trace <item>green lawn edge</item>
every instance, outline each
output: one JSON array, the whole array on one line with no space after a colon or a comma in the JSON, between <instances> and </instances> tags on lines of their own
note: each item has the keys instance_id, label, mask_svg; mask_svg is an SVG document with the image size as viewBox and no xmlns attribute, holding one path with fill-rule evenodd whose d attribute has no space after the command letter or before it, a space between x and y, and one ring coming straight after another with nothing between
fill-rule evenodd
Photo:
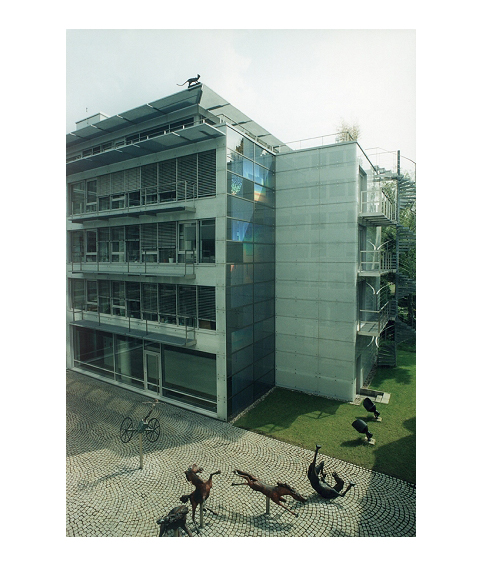
<instances>
[{"instance_id":1,"label":"green lawn edge","mask_svg":"<svg viewBox=\"0 0 482 567\"><path fill-rule=\"evenodd\" d=\"M334 458L342 460L416 484L416 354L408 347L397 351L397 368L377 368L375 376L370 384L370 388L390 393L389 404L376 403L382 418L381 422L373 421L373 414L368 414L364 407L291 390L276 387L259 403L234 422L235 426L314 451L316 443L321 445L321 453ZM363 443L362 436L352 426L352 422L358 418L365 420L376 442L374 446Z\"/></svg>"}]
</instances>

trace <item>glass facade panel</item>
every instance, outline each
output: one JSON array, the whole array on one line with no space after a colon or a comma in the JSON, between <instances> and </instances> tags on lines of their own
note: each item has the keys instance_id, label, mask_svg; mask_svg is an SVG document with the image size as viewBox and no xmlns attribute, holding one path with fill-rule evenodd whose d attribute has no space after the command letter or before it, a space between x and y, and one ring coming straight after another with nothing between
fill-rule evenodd
<instances>
[{"instance_id":1,"label":"glass facade panel","mask_svg":"<svg viewBox=\"0 0 482 567\"><path fill-rule=\"evenodd\" d=\"M228 229L227 228L228 233L227 236L228 240L231 240L239 242L253 242L253 224L246 222L232 219L228 219L227 225Z\"/></svg>"},{"instance_id":2,"label":"glass facade panel","mask_svg":"<svg viewBox=\"0 0 482 567\"><path fill-rule=\"evenodd\" d=\"M74 362L75 366L108 378L114 378L114 360L113 335L110 333L74 327Z\"/></svg>"},{"instance_id":3,"label":"glass facade panel","mask_svg":"<svg viewBox=\"0 0 482 567\"><path fill-rule=\"evenodd\" d=\"M254 190L254 184L252 180L247 179L235 174L228 171L228 194L229 194L247 199L253 200Z\"/></svg>"},{"instance_id":4,"label":"glass facade panel","mask_svg":"<svg viewBox=\"0 0 482 567\"><path fill-rule=\"evenodd\" d=\"M244 140L242 134L239 133L231 128L227 128L227 139L226 137L227 148L233 150L242 154L243 152L243 148Z\"/></svg>"},{"instance_id":5,"label":"glass facade panel","mask_svg":"<svg viewBox=\"0 0 482 567\"><path fill-rule=\"evenodd\" d=\"M189 404L205 407L207 401L211 411L216 405L216 356L213 354L190 351L176 347L163 345L163 395L177 399L178 394L191 396Z\"/></svg>"},{"instance_id":6,"label":"glass facade panel","mask_svg":"<svg viewBox=\"0 0 482 567\"><path fill-rule=\"evenodd\" d=\"M253 264L227 264L226 269L227 273L226 286L232 286L253 283Z\"/></svg>"},{"instance_id":7,"label":"glass facade panel","mask_svg":"<svg viewBox=\"0 0 482 567\"><path fill-rule=\"evenodd\" d=\"M143 340L132 337L127 337L116 335L115 342L116 380L143 389L144 387Z\"/></svg>"},{"instance_id":8,"label":"glass facade panel","mask_svg":"<svg viewBox=\"0 0 482 567\"><path fill-rule=\"evenodd\" d=\"M228 331L228 342L232 352L239 350L253 343L253 327L249 326L242 329L232 330Z\"/></svg>"},{"instance_id":9,"label":"glass facade panel","mask_svg":"<svg viewBox=\"0 0 482 567\"><path fill-rule=\"evenodd\" d=\"M274 383L274 357L266 356L274 351L274 294L275 260L274 159L267 150L246 137L233 131L228 126L227 131L228 157L227 190L227 235L226 258L228 262L226 276L226 296L228 413L234 414L241 410ZM253 373L253 361L262 361L256 376L257 383Z\"/></svg>"},{"instance_id":10,"label":"glass facade panel","mask_svg":"<svg viewBox=\"0 0 482 567\"><path fill-rule=\"evenodd\" d=\"M253 218L254 212L254 206L253 202L252 202L231 196L228 196L228 217L230 217L251 222Z\"/></svg>"}]
</instances>

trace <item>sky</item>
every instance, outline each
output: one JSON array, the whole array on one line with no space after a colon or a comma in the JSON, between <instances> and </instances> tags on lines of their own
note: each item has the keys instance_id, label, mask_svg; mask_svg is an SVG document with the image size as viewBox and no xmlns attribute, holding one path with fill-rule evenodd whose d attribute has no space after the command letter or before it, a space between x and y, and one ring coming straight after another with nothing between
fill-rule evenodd
<instances>
[{"instance_id":1,"label":"sky","mask_svg":"<svg viewBox=\"0 0 482 567\"><path fill-rule=\"evenodd\" d=\"M200 73L202 82L284 142L291 142L335 133L342 121L358 124L361 132L359 143L365 149L378 147L390 151L400 150L407 168L416 160L415 135L415 30L387 29L358 30L254 29L241 30L205 29L69 29L66 34L66 132L75 131L76 122L99 112L112 116L185 89L177 85Z\"/></svg>"}]
</instances>

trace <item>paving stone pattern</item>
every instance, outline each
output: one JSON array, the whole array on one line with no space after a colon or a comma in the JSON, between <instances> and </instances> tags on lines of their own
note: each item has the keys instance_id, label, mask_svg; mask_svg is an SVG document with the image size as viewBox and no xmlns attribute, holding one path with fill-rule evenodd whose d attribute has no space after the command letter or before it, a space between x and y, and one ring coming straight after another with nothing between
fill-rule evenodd
<instances>
[{"instance_id":1,"label":"paving stone pattern","mask_svg":"<svg viewBox=\"0 0 482 567\"><path fill-rule=\"evenodd\" d=\"M220 469L223 473L213 477L213 487L206 505L218 514L204 510L204 527L197 531L192 521L190 505L187 524L195 537L276 537L415 536L415 487L409 483L319 454L325 461L325 470L330 475L334 470L346 481L351 480L357 484L342 498L326 501L313 491L305 474L314 452L243 430L232 425L163 403L157 405L151 417L158 417L162 432L157 442L151 443L143 436L143 469L140 469L139 442L137 432L127 444L120 442L120 425L124 417L130 416L136 425L146 412L145 396L67 370L67 537L157 537L159 532L156 520L180 504L179 496L193 492L194 486L186 481L184 472L193 462L203 467L202 477L205 481L210 473ZM271 501L268 515L265 496L245 486L230 486L242 480L232 473L236 469L249 472L268 484L287 483L308 499L304 504L287 496L287 507L298 513L297 518ZM199 526L199 507L195 520Z\"/></svg>"}]
</instances>

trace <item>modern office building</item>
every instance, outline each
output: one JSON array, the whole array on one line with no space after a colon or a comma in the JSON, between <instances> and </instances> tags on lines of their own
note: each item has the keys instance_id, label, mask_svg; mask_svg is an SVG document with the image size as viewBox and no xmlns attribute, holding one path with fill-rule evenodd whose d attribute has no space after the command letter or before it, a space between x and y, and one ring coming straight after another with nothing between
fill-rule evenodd
<instances>
[{"instance_id":1,"label":"modern office building","mask_svg":"<svg viewBox=\"0 0 482 567\"><path fill-rule=\"evenodd\" d=\"M75 131L67 135L67 368L227 421L275 385L344 400L353 400L377 358L379 338L393 316L393 301L384 300L380 278L396 268L397 261L382 248L381 226L397 223L397 197L382 188L388 173L375 167L356 141L324 140L321 146L296 150L283 143L202 83L110 118L100 113L78 123Z\"/></svg>"}]
</instances>

